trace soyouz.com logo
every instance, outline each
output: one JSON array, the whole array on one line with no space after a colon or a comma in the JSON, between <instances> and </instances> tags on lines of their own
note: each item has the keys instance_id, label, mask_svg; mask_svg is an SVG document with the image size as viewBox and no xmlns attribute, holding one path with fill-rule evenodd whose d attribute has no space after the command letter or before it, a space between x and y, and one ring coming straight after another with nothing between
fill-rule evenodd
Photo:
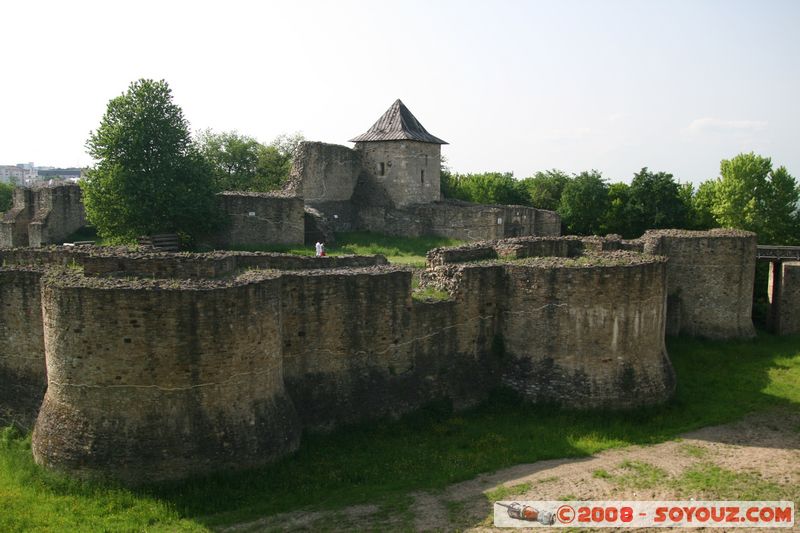
<instances>
[{"instance_id":1,"label":"soyouz.com logo","mask_svg":"<svg viewBox=\"0 0 800 533\"><path fill-rule=\"evenodd\" d=\"M756 528L760 527L779 528L792 528L795 520L794 503L787 501L499 501L494 503L494 526L499 527L594 527L634 528L649 527L685 527Z\"/></svg>"}]
</instances>

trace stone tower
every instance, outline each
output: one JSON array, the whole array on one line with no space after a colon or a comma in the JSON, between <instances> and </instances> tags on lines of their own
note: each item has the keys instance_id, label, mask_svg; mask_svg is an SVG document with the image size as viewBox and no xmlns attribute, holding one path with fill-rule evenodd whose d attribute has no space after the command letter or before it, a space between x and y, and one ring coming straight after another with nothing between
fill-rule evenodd
<instances>
[{"instance_id":1,"label":"stone tower","mask_svg":"<svg viewBox=\"0 0 800 533\"><path fill-rule=\"evenodd\" d=\"M367 132L350 140L356 144L355 149L361 153L365 172L385 191L395 207L403 207L414 204L423 204L440 200L440 171L441 145L447 143L429 133L398 98L392 105Z\"/></svg>"}]
</instances>

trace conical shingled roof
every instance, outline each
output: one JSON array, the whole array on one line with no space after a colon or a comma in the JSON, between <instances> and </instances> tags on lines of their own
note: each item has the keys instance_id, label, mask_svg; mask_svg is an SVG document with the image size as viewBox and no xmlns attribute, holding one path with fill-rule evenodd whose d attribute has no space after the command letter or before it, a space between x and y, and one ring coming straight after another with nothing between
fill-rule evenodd
<instances>
[{"instance_id":1,"label":"conical shingled roof","mask_svg":"<svg viewBox=\"0 0 800 533\"><path fill-rule=\"evenodd\" d=\"M399 98L392 105L367 132L350 140L350 142L360 142L402 140L410 140L438 144L448 144L448 143L430 134L403 103Z\"/></svg>"}]
</instances>

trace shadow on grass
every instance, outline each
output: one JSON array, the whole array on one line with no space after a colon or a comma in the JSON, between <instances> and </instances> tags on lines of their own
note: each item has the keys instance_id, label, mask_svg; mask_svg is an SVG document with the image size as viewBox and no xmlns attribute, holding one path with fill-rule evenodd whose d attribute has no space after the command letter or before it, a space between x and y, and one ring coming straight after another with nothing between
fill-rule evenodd
<instances>
[{"instance_id":1,"label":"shadow on grass","mask_svg":"<svg viewBox=\"0 0 800 533\"><path fill-rule=\"evenodd\" d=\"M169 501L180 514L211 526L228 524L301 508L330 509L353 504L386 502L415 490L435 490L483 473L518 464L558 458L586 456L604 449L632 444L650 444L665 441L691 429L732 421L750 412L777 405L796 409L800 403L800 337L776 337L763 333L753 341L716 342L679 338L667 343L679 380L675 399L663 406L624 412L580 412L523 403L507 391L497 391L487 403L468 411L453 414L445 404L433 405L397 421L386 421L343 428L328 435L305 434L300 450L292 456L273 465L254 470L223 474L145 489L143 495Z\"/></svg>"}]
</instances>

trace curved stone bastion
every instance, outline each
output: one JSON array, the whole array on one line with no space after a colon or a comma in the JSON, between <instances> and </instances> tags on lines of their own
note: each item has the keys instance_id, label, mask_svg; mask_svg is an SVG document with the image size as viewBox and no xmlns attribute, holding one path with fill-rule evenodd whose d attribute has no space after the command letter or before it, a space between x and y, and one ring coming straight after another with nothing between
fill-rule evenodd
<instances>
[{"instance_id":1,"label":"curved stone bastion","mask_svg":"<svg viewBox=\"0 0 800 533\"><path fill-rule=\"evenodd\" d=\"M33 432L33 454L38 464L75 474L117 478L128 483L172 479L223 468L263 464L297 448L300 430L294 406L284 390L280 335L280 279L262 274L256 282L245 280L236 283L139 281L88 278L62 272L43 279L42 302L48 388Z\"/></svg>"},{"instance_id":2,"label":"curved stone bastion","mask_svg":"<svg viewBox=\"0 0 800 533\"><path fill-rule=\"evenodd\" d=\"M533 402L553 402L576 408L627 408L660 403L671 397L675 383L674 373L666 351L664 338L666 310L666 258L621 252L612 252L574 259L539 258L517 261L506 266L507 290L502 325L505 349L511 361L502 374L502 381Z\"/></svg>"},{"instance_id":3,"label":"curved stone bastion","mask_svg":"<svg viewBox=\"0 0 800 533\"><path fill-rule=\"evenodd\" d=\"M633 242L614 237L515 238L430 251L417 289L411 268L387 265L383 257L305 258L259 253L167 254L107 250L25 249L0 250L4 265L0 270L0 392L0 422L35 420L32 451L38 464L78 476L112 478L133 485L266 464L296 450L303 430L324 430L383 417L396 417L435 401L449 401L458 410L483 402L494 387L510 387L528 401L580 408L633 408L667 401L675 389L675 377L663 343L672 298L681 329L702 336L748 336L754 262L749 256L754 240L752 233L718 232L651 233ZM736 326L722 331L720 321L704 317L717 303L733 310Z\"/></svg>"}]
</instances>

